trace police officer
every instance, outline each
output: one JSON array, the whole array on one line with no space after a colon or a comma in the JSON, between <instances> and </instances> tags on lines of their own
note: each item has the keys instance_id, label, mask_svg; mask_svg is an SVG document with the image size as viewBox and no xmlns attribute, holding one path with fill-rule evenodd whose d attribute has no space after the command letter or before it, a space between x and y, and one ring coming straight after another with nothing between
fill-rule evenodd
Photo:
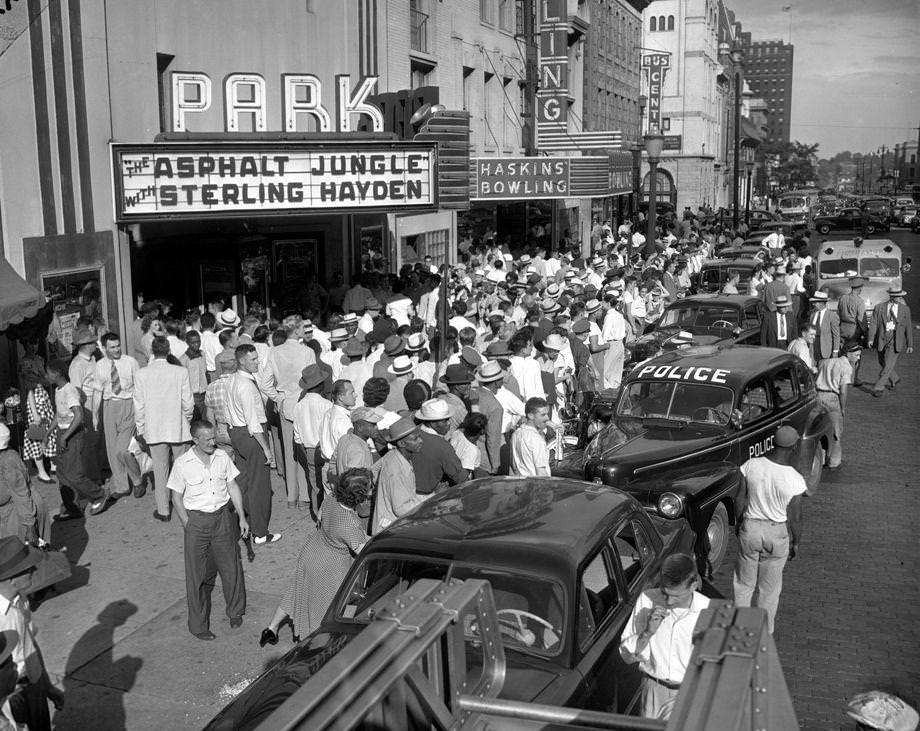
<instances>
[{"instance_id":1,"label":"police officer","mask_svg":"<svg viewBox=\"0 0 920 731\"><path fill-rule=\"evenodd\" d=\"M856 342L864 346L868 328L868 322L866 318L866 306L862 296L862 289L867 280L859 275L849 278L850 292L841 296L838 301L838 315L840 319L840 337L843 342ZM859 378L859 368L861 361L861 357L857 355L853 369L853 378L852 385L857 386L861 385Z\"/></svg>"}]
</instances>

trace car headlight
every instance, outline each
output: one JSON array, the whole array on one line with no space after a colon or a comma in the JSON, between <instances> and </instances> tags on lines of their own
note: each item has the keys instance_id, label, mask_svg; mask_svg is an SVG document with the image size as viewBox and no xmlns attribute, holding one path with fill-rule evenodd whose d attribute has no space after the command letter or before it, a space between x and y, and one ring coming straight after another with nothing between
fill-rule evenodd
<instances>
[{"instance_id":1,"label":"car headlight","mask_svg":"<svg viewBox=\"0 0 920 731\"><path fill-rule=\"evenodd\" d=\"M683 511L684 503L682 497L674 493L666 492L661 495L658 501L658 510L661 515L667 518L676 518L680 516Z\"/></svg>"}]
</instances>

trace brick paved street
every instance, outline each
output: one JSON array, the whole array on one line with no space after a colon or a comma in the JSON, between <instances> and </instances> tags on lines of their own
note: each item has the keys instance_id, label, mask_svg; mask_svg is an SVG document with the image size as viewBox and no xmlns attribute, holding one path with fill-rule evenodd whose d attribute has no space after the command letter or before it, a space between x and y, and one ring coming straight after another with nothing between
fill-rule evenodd
<instances>
[{"instance_id":1,"label":"brick paved street","mask_svg":"<svg viewBox=\"0 0 920 731\"><path fill-rule=\"evenodd\" d=\"M212 625L218 640L205 644L190 637L186 628L181 529L176 522L165 525L152 520L153 498L122 500L101 516L89 518L86 531L80 523L67 524L56 536L56 543L67 545L78 570L63 594L49 598L34 615L49 670L68 692L68 706L54 718L57 729L133 729L200 728L234 693L291 644L285 633L277 648L258 649L257 638L288 581L300 547L312 524L300 513L286 509L281 482L275 478L275 526L286 531L282 543L259 550L256 563L246 565L249 606L242 629L231 631L219 590L215 592ZM920 550L915 524L920 513L918 438L920 383L919 354L901 359L903 380L896 391L876 400L865 390L853 392L847 420L844 466L837 473L826 473L820 492L806 503L806 529L799 557L787 566L775 637L802 729L855 729L843 712L846 701L856 693L877 688L897 694L915 706L920 705L920 589L915 562ZM915 319L920 320L920 276L908 275L905 282ZM716 583L730 597L730 555ZM920 237L895 232L908 251L920 249ZM56 486L39 486L51 505L57 504ZM864 376L878 372L871 352Z\"/></svg>"}]
</instances>

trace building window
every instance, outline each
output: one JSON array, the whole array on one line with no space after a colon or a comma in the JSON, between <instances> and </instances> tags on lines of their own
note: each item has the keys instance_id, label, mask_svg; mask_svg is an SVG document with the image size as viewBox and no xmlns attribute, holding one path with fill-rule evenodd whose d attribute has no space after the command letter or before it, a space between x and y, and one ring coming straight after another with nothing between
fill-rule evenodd
<instances>
[{"instance_id":1,"label":"building window","mask_svg":"<svg viewBox=\"0 0 920 731\"><path fill-rule=\"evenodd\" d=\"M502 30L511 32L513 28L512 24L515 19L515 4L514 0L499 0L499 25Z\"/></svg>"},{"instance_id":2,"label":"building window","mask_svg":"<svg viewBox=\"0 0 920 731\"><path fill-rule=\"evenodd\" d=\"M660 31L664 31L666 28L666 20L664 15L660 16L659 15L658 23L658 27Z\"/></svg>"},{"instance_id":3,"label":"building window","mask_svg":"<svg viewBox=\"0 0 920 731\"><path fill-rule=\"evenodd\" d=\"M492 0L480 0L480 21L491 25L493 23L492 16Z\"/></svg>"},{"instance_id":4,"label":"building window","mask_svg":"<svg viewBox=\"0 0 920 731\"><path fill-rule=\"evenodd\" d=\"M656 31L657 29L657 17L653 15L650 19L650 31Z\"/></svg>"},{"instance_id":5,"label":"building window","mask_svg":"<svg viewBox=\"0 0 920 731\"><path fill-rule=\"evenodd\" d=\"M667 30L670 31L674 30L674 17L673 15L669 15L667 21Z\"/></svg>"},{"instance_id":6,"label":"building window","mask_svg":"<svg viewBox=\"0 0 920 731\"><path fill-rule=\"evenodd\" d=\"M418 0L410 0L410 46L412 50L419 51L423 53L428 53L428 20L429 16L425 13L420 11L418 5Z\"/></svg>"}]
</instances>

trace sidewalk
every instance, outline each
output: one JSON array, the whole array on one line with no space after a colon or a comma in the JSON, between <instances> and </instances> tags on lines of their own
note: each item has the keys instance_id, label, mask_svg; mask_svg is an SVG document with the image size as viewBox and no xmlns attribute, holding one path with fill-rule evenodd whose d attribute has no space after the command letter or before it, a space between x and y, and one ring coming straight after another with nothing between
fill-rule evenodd
<instances>
[{"instance_id":1,"label":"sidewalk","mask_svg":"<svg viewBox=\"0 0 920 731\"><path fill-rule=\"evenodd\" d=\"M153 520L154 501L150 492L143 498L124 497L100 516L54 525L53 544L58 547L66 546L75 574L33 613L39 641L51 677L66 693L66 707L53 717L57 729L198 729L266 666L292 646L289 630L283 630L277 647L258 648L260 630L268 622L292 574L301 545L314 528L308 513L287 509L283 481L273 475L274 498L272 528L284 532L282 542L256 550L256 559L250 565L243 556L247 593L247 610L242 628L231 631L219 582L212 597L211 627L218 639L207 643L196 639L187 632L182 533L178 520L166 524ZM57 485L37 485L44 498L55 510L59 500Z\"/></svg>"}]
</instances>

